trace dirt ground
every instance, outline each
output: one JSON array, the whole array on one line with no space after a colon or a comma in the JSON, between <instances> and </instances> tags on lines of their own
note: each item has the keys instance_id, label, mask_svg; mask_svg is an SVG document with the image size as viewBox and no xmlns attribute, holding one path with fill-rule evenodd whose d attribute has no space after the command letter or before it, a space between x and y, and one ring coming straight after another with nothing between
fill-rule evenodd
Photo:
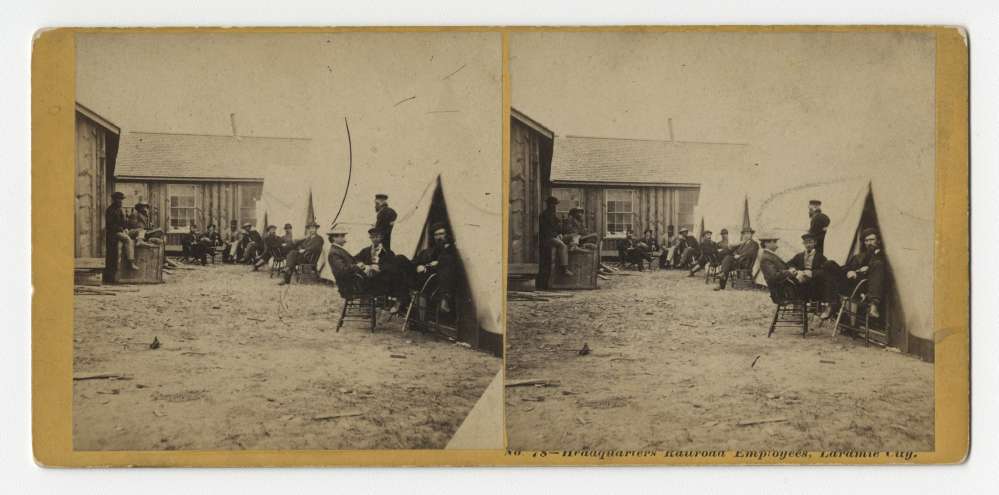
<instances>
[{"instance_id":1,"label":"dirt ground","mask_svg":"<svg viewBox=\"0 0 999 495\"><path fill-rule=\"evenodd\" d=\"M333 287L319 284L291 285L286 291L265 273L249 273L249 267L228 265L182 266L163 285L121 286L117 295L75 295L74 373L77 378L96 373L125 374L129 380L92 379L74 381L74 445L77 450L280 449L443 449L501 366L501 359L437 337L411 332L402 335L400 320L380 322L377 333L369 333L364 323L348 321L338 334L333 331L342 302ZM154 337L161 343L160 349L149 349Z\"/></svg>"},{"instance_id":2,"label":"dirt ground","mask_svg":"<svg viewBox=\"0 0 999 495\"><path fill-rule=\"evenodd\" d=\"M766 291L727 290L716 294L701 276L690 280L681 271L629 272L602 282L600 290L572 292L573 297L538 301L508 301L507 381L534 379L557 380L558 386L508 387L506 396L509 448L539 450L580 449L735 450L770 448L834 451L855 450L932 451L934 437L933 364L843 336L833 337L831 320L804 338L791 327L766 337L774 309ZM778 420L774 422L742 426L737 423L755 420ZM586 343L592 353L581 357L576 351Z\"/></svg>"}]
</instances>

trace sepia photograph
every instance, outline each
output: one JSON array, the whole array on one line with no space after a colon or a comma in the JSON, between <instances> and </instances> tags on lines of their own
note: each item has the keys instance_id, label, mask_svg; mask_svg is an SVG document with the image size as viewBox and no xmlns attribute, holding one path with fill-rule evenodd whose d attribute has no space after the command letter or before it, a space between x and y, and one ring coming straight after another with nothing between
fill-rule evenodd
<instances>
[{"instance_id":1,"label":"sepia photograph","mask_svg":"<svg viewBox=\"0 0 999 495\"><path fill-rule=\"evenodd\" d=\"M663 451L723 451L761 449L846 452L861 458L866 451L934 451L934 247L936 174L935 33L895 31L634 32L520 32L509 35L511 90L506 378L505 395L508 448L530 450L637 449Z\"/></svg>"},{"instance_id":2,"label":"sepia photograph","mask_svg":"<svg viewBox=\"0 0 999 495\"><path fill-rule=\"evenodd\" d=\"M76 34L74 301L72 418L73 449L82 451L434 449L502 449L502 409L502 212L503 90L500 34L495 32L104 32Z\"/></svg>"}]
</instances>

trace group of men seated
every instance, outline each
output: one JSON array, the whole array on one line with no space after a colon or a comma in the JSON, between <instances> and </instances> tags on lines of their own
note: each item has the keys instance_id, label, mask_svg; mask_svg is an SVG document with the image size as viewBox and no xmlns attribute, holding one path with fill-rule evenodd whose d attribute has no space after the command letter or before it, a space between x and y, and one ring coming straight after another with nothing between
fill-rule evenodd
<instances>
[{"instance_id":1,"label":"group of men seated","mask_svg":"<svg viewBox=\"0 0 999 495\"><path fill-rule=\"evenodd\" d=\"M430 246L418 252L415 258L410 260L406 256L394 253L383 243L384 235L381 229L374 227L368 230L370 244L352 256L345 247L347 232L335 225L327 234L331 244L328 261L341 294L346 298L359 293L385 296L393 301L390 311L393 315L409 305L412 291L419 291L431 276L436 275L439 299L437 303L440 310L446 313L452 312L459 265L458 253L447 227L442 223L435 223L429 228L433 239Z\"/></svg>"},{"instance_id":2,"label":"group of men seated","mask_svg":"<svg viewBox=\"0 0 999 495\"><path fill-rule=\"evenodd\" d=\"M838 311L841 300L840 296L848 297L862 280L868 280L865 295L868 302L868 315L873 318L880 318L885 293L887 264L879 232L873 228L865 228L861 234L863 245L859 252L851 257L844 266L826 258L817 248L817 236L810 232L801 235L804 249L786 263L776 254L778 237L768 235L762 240L764 249L761 255L760 268L771 291L789 291L802 299L826 303L820 317L826 320Z\"/></svg>"}]
</instances>

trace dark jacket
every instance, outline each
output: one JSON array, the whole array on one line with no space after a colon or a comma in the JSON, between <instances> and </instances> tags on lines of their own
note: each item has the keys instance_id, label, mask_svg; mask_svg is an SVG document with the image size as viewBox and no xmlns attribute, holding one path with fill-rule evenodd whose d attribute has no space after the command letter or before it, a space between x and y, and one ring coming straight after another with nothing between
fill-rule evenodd
<instances>
[{"instance_id":1,"label":"dark jacket","mask_svg":"<svg viewBox=\"0 0 999 495\"><path fill-rule=\"evenodd\" d=\"M754 240L749 240L743 242L737 246L734 253L742 258L751 259L755 259L760 249L759 244Z\"/></svg>"},{"instance_id":2,"label":"dark jacket","mask_svg":"<svg viewBox=\"0 0 999 495\"><path fill-rule=\"evenodd\" d=\"M128 221L122 207L112 204L107 207L105 221L106 229L109 234L116 234L125 231L128 226Z\"/></svg>"},{"instance_id":3,"label":"dark jacket","mask_svg":"<svg viewBox=\"0 0 999 495\"><path fill-rule=\"evenodd\" d=\"M760 268L766 282L771 288L787 279L790 274L787 264L778 256L774 253L765 249L760 252Z\"/></svg>"},{"instance_id":4,"label":"dark jacket","mask_svg":"<svg viewBox=\"0 0 999 495\"><path fill-rule=\"evenodd\" d=\"M382 246L382 250L379 256L378 266L382 268L391 265L395 257L394 253L386 247L383 242ZM364 263L366 265L370 265L374 264L372 261L372 246L369 245L364 248L354 257L356 261Z\"/></svg>"},{"instance_id":5,"label":"dark jacket","mask_svg":"<svg viewBox=\"0 0 999 495\"><path fill-rule=\"evenodd\" d=\"M649 251L660 251L660 246L658 240L654 238L644 238L639 241L646 245Z\"/></svg>"},{"instance_id":6,"label":"dark jacket","mask_svg":"<svg viewBox=\"0 0 999 495\"><path fill-rule=\"evenodd\" d=\"M284 239L275 234L265 236L263 241L265 248L265 252L269 253L270 255L279 257L283 256L284 251L283 246Z\"/></svg>"},{"instance_id":7,"label":"dark jacket","mask_svg":"<svg viewBox=\"0 0 999 495\"><path fill-rule=\"evenodd\" d=\"M249 240L255 244L259 246L263 246L263 240L261 234L255 229L251 229L248 234Z\"/></svg>"},{"instance_id":8,"label":"dark jacket","mask_svg":"<svg viewBox=\"0 0 999 495\"><path fill-rule=\"evenodd\" d=\"M304 250L302 256L310 263L315 264L318 260L321 254L324 244L322 237L318 235L315 235L294 241L293 248L297 250Z\"/></svg>"},{"instance_id":9,"label":"dark jacket","mask_svg":"<svg viewBox=\"0 0 999 495\"><path fill-rule=\"evenodd\" d=\"M562 233L561 223L554 208L548 208L543 210L539 217L539 236L541 241L547 241L553 239Z\"/></svg>"},{"instance_id":10,"label":"dark jacket","mask_svg":"<svg viewBox=\"0 0 999 495\"><path fill-rule=\"evenodd\" d=\"M688 235L684 237L683 241L683 245L684 249L689 247L694 249L694 250L699 252L700 248L700 244L694 236L688 234Z\"/></svg>"},{"instance_id":11,"label":"dark jacket","mask_svg":"<svg viewBox=\"0 0 999 495\"><path fill-rule=\"evenodd\" d=\"M716 256L718 252L718 246L715 242L710 239L706 239L701 241L699 248L700 256L705 257L712 258Z\"/></svg>"},{"instance_id":12,"label":"dark jacket","mask_svg":"<svg viewBox=\"0 0 999 495\"><path fill-rule=\"evenodd\" d=\"M414 265L425 265L434 261L439 261L443 255L447 255L456 256L456 250L453 243L449 243L443 247L439 247L435 245L425 249L421 250L413 260Z\"/></svg>"},{"instance_id":13,"label":"dark jacket","mask_svg":"<svg viewBox=\"0 0 999 495\"><path fill-rule=\"evenodd\" d=\"M876 260L884 261L884 250L879 248L875 251L864 249L850 258L847 263L843 267L844 272L849 271L856 271L863 267L868 266L868 267Z\"/></svg>"},{"instance_id":14,"label":"dark jacket","mask_svg":"<svg viewBox=\"0 0 999 495\"><path fill-rule=\"evenodd\" d=\"M788 263L788 265L799 270L805 270L805 252L803 251L795 255ZM811 269L814 270L812 271L821 269L826 262L825 256L816 249Z\"/></svg>"},{"instance_id":15,"label":"dark jacket","mask_svg":"<svg viewBox=\"0 0 999 495\"><path fill-rule=\"evenodd\" d=\"M353 256L344 248L336 244L332 244L329 251L328 258L328 263L334 276L339 282L341 278L350 274L358 271L357 262Z\"/></svg>"},{"instance_id":16,"label":"dark jacket","mask_svg":"<svg viewBox=\"0 0 999 495\"><path fill-rule=\"evenodd\" d=\"M377 211L375 228L382 232L383 236L382 243L387 248L391 248L391 235L397 216L397 212L387 205L385 205Z\"/></svg>"},{"instance_id":17,"label":"dark jacket","mask_svg":"<svg viewBox=\"0 0 999 495\"><path fill-rule=\"evenodd\" d=\"M819 210L813 215L811 216L810 221L809 233L813 234L816 237L817 241L821 243L825 236L827 229L830 224L830 218Z\"/></svg>"}]
</instances>

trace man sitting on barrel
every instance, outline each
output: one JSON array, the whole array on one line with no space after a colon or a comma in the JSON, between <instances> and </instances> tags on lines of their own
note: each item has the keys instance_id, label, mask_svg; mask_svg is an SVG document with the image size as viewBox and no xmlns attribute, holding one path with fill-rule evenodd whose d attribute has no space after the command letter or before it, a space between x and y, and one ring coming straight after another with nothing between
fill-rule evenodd
<instances>
[{"instance_id":1,"label":"man sitting on barrel","mask_svg":"<svg viewBox=\"0 0 999 495\"><path fill-rule=\"evenodd\" d=\"M563 237L568 246L570 251L588 252L597 248L598 235L587 231L583 217L584 209L580 207L574 207L569 210L568 217L565 222Z\"/></svg>"},{"instance_id":2,"label":"man sitting on barrel","mask_svg":"<svg viewBox=\"0 0 999 495\"><path fill-rule=\"evenodd\" d=\"M286 258L287 265L283 275L283 279L278 285L286 285L290 283L292 275L298 265L315 265L321 255L324 243L323 239L316 233L319 225L314 222L309 222L306 226L306 236L305 238L294 241L292 249L288 254Z\"/></svg>"}]
</instances>

